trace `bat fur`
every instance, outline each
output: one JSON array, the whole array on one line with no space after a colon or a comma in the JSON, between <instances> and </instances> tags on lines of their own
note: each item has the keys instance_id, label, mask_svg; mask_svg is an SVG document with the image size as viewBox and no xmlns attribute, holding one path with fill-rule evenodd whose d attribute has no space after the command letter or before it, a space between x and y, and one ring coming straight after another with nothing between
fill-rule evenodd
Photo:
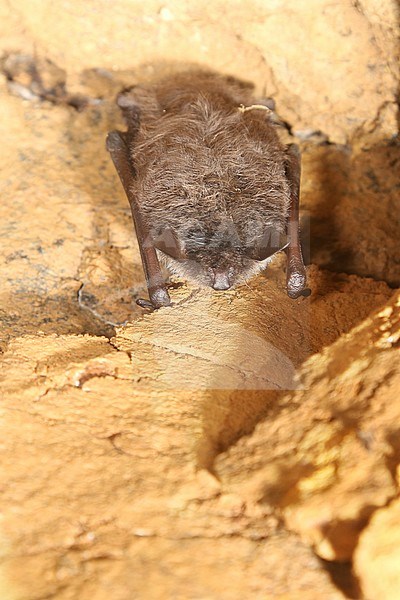
<instances>
[{"instance_id":1,"label":"bat fur","mask_svg":"<svg viewBox=\"0 0 400 600\"><path fill-rule=\"evenodd\" d=\"M142 217L159 253L171 271L199 285L210 286L216 289L227 289L245 281L267 266L273 254L285 246L285 237L290 201L290 185L285 172L285 147L278 138L273 112L253 98L251 85L212 73L199 71L175 75L152 85L139 85L121 94L117 100L127 120L130 159L134 169L133 192Z\"/></svg>"}]
</instances>

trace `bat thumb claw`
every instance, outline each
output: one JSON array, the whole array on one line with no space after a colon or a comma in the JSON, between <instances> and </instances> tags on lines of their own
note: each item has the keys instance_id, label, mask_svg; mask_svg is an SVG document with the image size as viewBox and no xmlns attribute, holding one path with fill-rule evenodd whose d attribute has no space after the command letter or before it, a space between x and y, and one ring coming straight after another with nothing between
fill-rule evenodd
<instances>
[{"instance_id":1,"label":"bat thumb claw","mask_svg":"<svg viewBox=\"0 0 400 600\"><path fill-rule=\"evenodd\" d=\"M144 309L155 310L155 308L153 304L148 300L141 298L140 298L136 300L136 304L139 306Z\"/></svg>"},{"instance_id":2,"label":"bat thumb claw","mask_svg":"<svg viewBox=\"0 0 400 600\"><path fill-rule=\"evenodd\" d=\"M306 278L305 273L296 272L296 271L291 273L289 278L287 282L287 292L289 297L295 299L301 296L307 297L311 294L311 290L308 288L306 288Z\"/></svg>"},{"instance_id":3,"label":"bat thumb claw","mask_svg":"<svg viewBox=\"0 0 400 600\"><path fill-rule=\"evenodd\" d=\"M152 311L162 307L168 306L172 305L167 290L160 288L154 291L154 289L150 294L150 300L140 298L136 300L136 304L142 308L152 310Z\"/></svg>"}]
</instances>

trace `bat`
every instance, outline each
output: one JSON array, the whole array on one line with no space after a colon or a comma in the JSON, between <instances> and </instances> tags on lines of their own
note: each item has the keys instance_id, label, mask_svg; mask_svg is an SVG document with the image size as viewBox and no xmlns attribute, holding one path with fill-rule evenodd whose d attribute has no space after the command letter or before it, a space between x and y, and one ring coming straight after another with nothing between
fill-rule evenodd
<instances>
[{"instance_id":1,"label":"bat","mask_svg":"<svg viewBox=\"0 0 400 600\"><path fill-rule=\"evenodd\" d=\"M138 299L136 303L145 308L157 309L171 304L159 260L172 272L198 285L210 287L217 291L227 290L243 283L266 268L277 252L284 250L287 256L287 294L292 298L309 295L299 236L300 151L297 145L283 146L276 131L277 120L272 100L257 102L252 95L253 86L234 78L200 70L176 74L149 84L135 86L120 93L116 99L127 125L127 132L113 131L108 134L106 144L130 204L150 300Z\"/></svg>"}]
</instances>

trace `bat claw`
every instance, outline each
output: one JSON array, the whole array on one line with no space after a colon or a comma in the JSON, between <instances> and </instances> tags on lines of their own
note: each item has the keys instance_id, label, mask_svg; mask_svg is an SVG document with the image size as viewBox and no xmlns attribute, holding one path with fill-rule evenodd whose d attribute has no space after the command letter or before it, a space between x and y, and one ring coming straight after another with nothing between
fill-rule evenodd
<instances>
[{"instance_id":1,"label":"bat claw","mask_svg":"<svg viewBox=\"0 0 400 600\"><path fill-rule=\"evenodd\" d=\"M312 293L310 288L306 288L301 292L301 296L305 297L309 297L311 294Z\"/></svg>"},{"instance_id":2,"label":"bat claw","mask_svg":"<svg viewBox=\"0 0 400 600\"><path fill-rule=\"evenodd\" d=\"M136 304L145 309L148 309L153 311L159 308L172 305L167 291L163 288L158 288L160 289L155 290L150 293L150 300L140 298L136 300Z\"/></svg>"},{"instance_id":3,"label":"bat claw","mask_svg":"<svg viewBox=\"0 0 400 600\"><path fill-rule=\"evenodd\" d=\"M141 298L140 298L136 300L136 304L142 308L144 309L155 310L156 307L148 300Z\"/></svg>"},{"instance_id":4,"label":"bat claw","mask_svg":"<svg viewBox=\"0 0 400 600\"><path fill-rule=\"evenodd\" d=\"M310 296L311 294L311 290L310 288L306 288L302 290L288 290L288 296L292 299L296 299L302 296L303 297L305 298Z\"/></svg>"}]
</instances>

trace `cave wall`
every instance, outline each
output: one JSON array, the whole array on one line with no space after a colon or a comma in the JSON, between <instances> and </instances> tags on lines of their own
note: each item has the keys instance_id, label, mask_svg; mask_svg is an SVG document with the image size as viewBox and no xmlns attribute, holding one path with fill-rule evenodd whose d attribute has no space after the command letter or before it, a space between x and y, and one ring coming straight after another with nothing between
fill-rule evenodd
<instances>
[{"instance_id":1,"label":"cave wall","mask_svg":"<svg viewBox=\"0 0 400 600\"><path fill-rule=\"evenodd\" d=\"M12 0L0 2L1 201L0 210L2 287L0 291L3 478L0 587L2 598L13 600L96 598L160 598L294 599L335 598L397 599L400 586L397 566L399 463L398 422L400 255L398 105L399 14L397 1L257 1L176 2ZM303 238L312 297L293 301L285 295L284 257L246 286L216 295L173 279L172 308L145 315L134 301L146 291L127 202L104 146L106 132L123 126L114 95L124 86L198 64L253 82L257 94L275 97L278 114L286 122L285 140L301 144L303 168L301 193ZM32 80L33 64L46 84L64 90L67 97L41 99ZM85 97L85 106L66 100Z\"/></svg>"}]
</instances>

